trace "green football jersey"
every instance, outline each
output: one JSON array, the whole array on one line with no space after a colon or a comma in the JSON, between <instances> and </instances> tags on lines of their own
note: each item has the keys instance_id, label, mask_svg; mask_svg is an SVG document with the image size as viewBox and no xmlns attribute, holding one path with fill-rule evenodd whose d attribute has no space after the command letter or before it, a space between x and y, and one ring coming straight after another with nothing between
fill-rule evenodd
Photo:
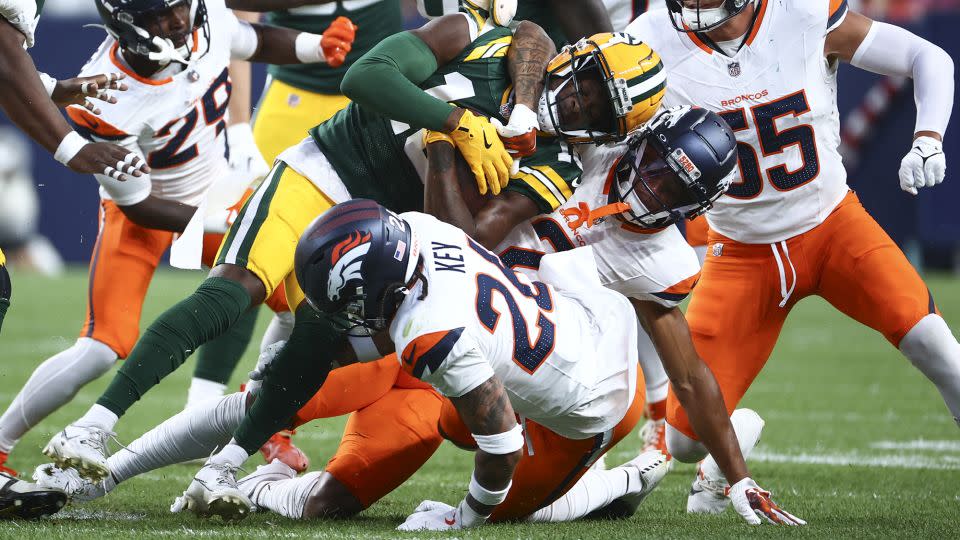
<instances>
[{"instance_id":1,"label":"green football jersey","mask_svg":"<svg viewBox=\"0 0 960 540\"><path fill-rule=\"evenodd\" d=\"M343 65L336 68L321 64L270 65L267 71L273 78L300 89L323 94L340 94L340 83L349 66L386 37L402 30L402 14L399 0L339 0L330 3L306 6L271 13L266 17L269 24L317 34L321 34L336 17L347 16L357 27L356 37Z\"/></svg>"},{"instance_id":2,"label":"green football jersey","mask_svg":"<svg viewBox=\"0 0 960 540\"><path fill-rule=\"evenodd\" d=\"M423 186L420 174L427 167L421 129L388 119L355 103L351 104L309 132L324 153L353 197L374 199L394 211L420 210L423 203ZM509 29L495 26L479 36L453 60L436 71L419 86L433 96L487 117L506 123L513 100L506 58L513 36ZM537 154L521 160L521 171L512 177L506 189L520 192L535 200L542 212L550 212L569 198L581 174L581 168L564 141L551 137L539 137Z\"/></svg>"}]
</instances>

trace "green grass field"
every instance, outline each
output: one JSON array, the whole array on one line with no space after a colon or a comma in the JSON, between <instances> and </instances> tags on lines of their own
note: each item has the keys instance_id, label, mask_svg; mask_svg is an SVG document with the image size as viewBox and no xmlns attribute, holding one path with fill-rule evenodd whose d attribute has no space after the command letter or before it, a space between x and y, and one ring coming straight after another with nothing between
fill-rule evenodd
<instances>
[{"instance_id":1,"label":"green grass field","mask_svg":"<svg viewBox=\"0 0 960 540\"><path fill-rule=\"evenodd\" d=\"M957 538L960 519L960 436L934 388L879 335L846 319L819 299L807 299L794 310L772 358L742 404L757 410L768 423L750 465L754 476L784 506L811 523L803 530L746 527L732 511L716 517L687 516L683 509L694 466L677 466L631 520L616 522L584 522L550 525L502 525L456 534L465 538L661 538L768 537L786 535L801 538ZM393 529L424 497L456 504L464 493L472 466L472 455L445 444L424 469L405 485L354 520L304 523L264 513L232 525L168 513L169 504L188 484L197 465L176 466L129 481L103 500L64 510L60 515L34 523L0 522L1 538L247 537L412 538L446 536L426 534L402 535ZM38 362L72 344L83 318L86 288L85 271L77 269L57 281L13 273L14 299L0 338L0 406L6 407ZM193 365L189 362L136 405L118 426L119 439L127 442L182 408ZM109 381L109 375L82 390L72 403L31 431L14 451L10 464L27 475L44 460L39 451L52 434L86 410ZM202 276L197 273L163 271L156 278L142 319L145 326L162 310L192 290ZM297 440L319 469L336 446L344 422L332 420L302 429ZM960 280L932 276L929 285L951 327L960 329ZM632 436L609 454L608 464L617 464L635 456L639 440ZM256 358L250 351L234 380L237 385ZM262 312L259 323L262 330L269 318Z\"/></svg>"}]
</instances>

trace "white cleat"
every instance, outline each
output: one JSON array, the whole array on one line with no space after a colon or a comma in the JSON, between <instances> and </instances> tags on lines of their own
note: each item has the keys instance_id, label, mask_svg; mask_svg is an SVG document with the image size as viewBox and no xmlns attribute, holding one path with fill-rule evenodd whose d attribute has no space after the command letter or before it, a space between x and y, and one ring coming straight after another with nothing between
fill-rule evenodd
<instances>
[{"instance_id":1,"label":"white cleat","mask_svg":"<svg viewBox=\"0 0 960 540\"><path fill-rule=\"evenodd\" d=\"M666 434L665 430L666 426L665 419L655 420L650 419L644 423L639 432L642 444L640 454L650 451L658 450L666 456L668 460L670 468L672 469L673 463L672 457L667 449L666 440Z\"/></svg>"},{"instance_id":2,"label":"white cleat","mask_svg":"<svg viewBox=\"0 0 960 540\"><path fill-rule=\"evenodd\" d=\"M52 459L55 465L61 469L75 468L81 476L98 481L107 477L110 473L107 461L108 454L107 441L116 434L98 426L92 425L80 425L75 423L69 425L51 439L43 449L43 453Z\"/></svg>"},{"instance_id":3,"label":"white cleat","mask_svg":"<svg viewBox=\"0 0 960 540\"><path fill-rule=\"evenodd\" d=\"M687 502L687 513L720 514L732 503L726 493L727 483L725 478L709 478L704 473L703 467L701 465L691 486Z\"/></svg>"},{"instance_id":4,"label":"white cleat","mask_svg":"<svg viewBox=\"0 0 960 540\"><path fill-rule=\"evenodd\" d=\"M202 467L182 496L178 497L170 508L171 512L177 513L186 509L201 517L219 516L225 521L240 521L253 511L253 505L249 498L239 489L235 476L239 467L209 462Z\"/></svg>"},{"instance_id":5,"label":"white cleat","mask_svg":"<svg viewBox=\"0 0 960 540\"><path fill-rule=\"evenodd\" d=\"M635 511L643 501L659 484L670 470L670 461L668 457L657 449L642 453L620 467L633 467L639 470L642 486L640 490L618 498L615 502L619 502Z\"/></svg>"},{"instance_id":6,"label":"white cleat","mask_svg":"<svg viewBox=\"0 0 960 540\"><path fill-rule=\"evenodd\" d=\"M70 502L88 502L105 496L109 491L107 484L115 485L111 479L100 481L93 481L83 477L74 469L62 469L51 463L38 466L33 473L33 478L37 485L44 488L57 489L67 494Z\"/></svg>"},{"instance_id":7,"label":"white cleat","mask_svg":"<svg viewBox=\"0 0 960 540\"><path fill-rule=\"evenodd\" d=\"M271 463L259 466L254 472L241 479L237 482L237 486L242 493L252 501L257 501L259 495L264 488L270 489L268 482L292 479L296 477L297 471L285 464L278 459L274 459ZM255 505L254 511L258 510Z\"/></svg>"}]
</instances>

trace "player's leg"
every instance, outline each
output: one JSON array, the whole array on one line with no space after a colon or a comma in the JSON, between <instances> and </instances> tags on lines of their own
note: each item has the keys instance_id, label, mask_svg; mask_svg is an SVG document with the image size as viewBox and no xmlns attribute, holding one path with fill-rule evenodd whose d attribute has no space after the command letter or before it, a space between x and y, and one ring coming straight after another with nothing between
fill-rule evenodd
<instances>
[{"instance_id":1,"label":"player's leg","mask_svg":"<svg viewBox=\"0 0 960 540\"><path fill-rule=\"evenodd\" d=\"M257 106L253 124L254 139L264 158L268 163L272 163L282 151L300 142L311 128L324 121L343 108L349 103L349 99L341 95L330 95L320 94L296 88L274 79L269 82Z\"/></svg>"},{"instance_id":2,"label":"player's leg","mask_svg":"<svg viewBox=\"0 0 960 540\"><path fill-rule=\"evenodd\" d=\"M189 354L203 343L225 332L253 305L259 304L291 272L294 252L301 231L317 216L333 205L309 180L279 161L269 176L248 201L228 233L218 255L218 264L193 294L161 315L145 332L118 373L97 403L79 422L99 424L110 430L118 419L146 392L183 363ZM73 444L64 444L66 454L81 456L85 469L106 473L106 461L88 456Z\"/></svg>"},{"instance_id":3,"label":"player's leg","mask_svg":"<svg viewBox=\"0 0 960 540\"><path fill-rule=\"evenodd\" d=\"M8 452L25 433L51 413L71 400L83 386L107 372L119 357L124 358L136 342L143 300L156 267L172 238L172 233L143 228L128 220L116 205L106 200L101 206L101 226L91 259L89 274L87 317L79 338L74 345L46 360L36 369L0 420L0 451Z\"/></svg>"},{"instance_id":4,"label":"player's leg","mask_svg":"<svg viewBox=\"0 0 960 540\"><path fill-rule=\"evenodd\" d=\"M338 449L323 472L313 473L297 478L273 480L266 476L241 480L241 487L256 505L292 518L311 519L329 517L349 517L365 509L395 489L418 470L432 455L442 441L437 429L442 400L433 390L393 388L380 399L350 416ZM279 472L275 464L263 468L265 472Z\"/></svg>"},{"instance_id":5,"label":"player's leg","mask_svg":"<svg viewBox=\"0 0 960 540\"><path fill-rule=\"evenodd\" d=\"M938 389L952 415L960 422L960 345L937 310L933 297L919 275L896 245L863 208L852 193L822 225L810 233L823 259L819 294L842 312L881 333L911 361Z\"/></svg>"},{"instance_id":6,"label":"player's leg","mask_svg":"<svg viewBox=\"0 0 960 540\"><path fill-rule=\"evenodd\" d=\"M3 320L9 307L12 294L12 287L8 272L6 268L6 260L2 251L0 251L0 329L2 329Z\"/></svg>"}]
</instances>

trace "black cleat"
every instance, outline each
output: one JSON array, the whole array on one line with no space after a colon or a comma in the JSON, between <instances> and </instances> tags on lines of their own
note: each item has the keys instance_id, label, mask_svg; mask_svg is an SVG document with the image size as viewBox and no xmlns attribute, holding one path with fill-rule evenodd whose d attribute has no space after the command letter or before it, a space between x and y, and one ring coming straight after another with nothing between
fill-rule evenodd
<instances>
[{"instance_id":1,"label":"black cleat","mask_svg":"<svg viewBox=\"0 0 960 540\"><path fill-rule=\"evenodd\" d=\"M67 503L67 495L59 490L43 488L31 483L19 480L17 478L4 473L0 473L0 519L36 519L57 513Z\"/></svg>"}]
</instances>

